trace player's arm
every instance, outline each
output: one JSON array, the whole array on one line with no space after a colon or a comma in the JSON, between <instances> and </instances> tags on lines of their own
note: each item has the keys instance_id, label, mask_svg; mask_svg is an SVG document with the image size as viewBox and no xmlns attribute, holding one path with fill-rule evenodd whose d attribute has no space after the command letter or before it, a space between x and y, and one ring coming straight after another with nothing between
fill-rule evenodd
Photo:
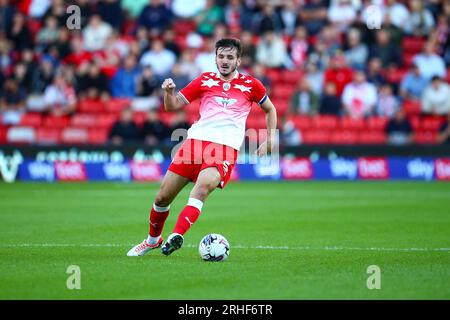
<instances>
[{"instance_id":1,"label":"player's arm","mask_svg":"<svg viewBox=\"0 0 450 320\"><path fill-rule=\"evenodd\" d=\"M271 153L277 140L276 139L277 115L276 109L271 100L267 97L264 102L260 105L263 110L266 114L267 137L266 141L262 143L259 147L257 151L257 156L263 156Z\"/></svg>"},{"instance_id":2,"label":"player's arm","mask_svg":"<svg viewBox=\"0 0 450 320\"><path fill-rule=\"evenodd\" d=\"M172 79L170 78L169 78L164 80L162 87L164 94L164 107L166 111L176 111L182 109L185 105L185 104L176 93L175 90L176 86Z\"/></svg>"}]
</instances>

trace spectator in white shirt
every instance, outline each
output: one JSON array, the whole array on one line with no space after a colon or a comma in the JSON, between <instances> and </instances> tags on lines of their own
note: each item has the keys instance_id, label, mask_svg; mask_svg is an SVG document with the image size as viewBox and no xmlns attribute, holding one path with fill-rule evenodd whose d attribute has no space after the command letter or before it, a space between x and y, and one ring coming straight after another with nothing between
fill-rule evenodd
<instances>
[{"instance_id":1,"label":"spectator in white shirt","mask_svg":"<svg viewBox=\"0 0 450 320\"><path fill-rule=\"evenodd\" d=\"M423 6L425 5L423 0L410 0L410 7L411 11L409 16L408 23L406 26L406 33L417 36L427 36L432 30L435 24L435 22L432 13L426 8Z\"/></svg>"},{"instance_id":2,"label":"spectator in white shirt","mask_svg":"<svg viewBox=\"0 0 450 320\"><path fill-rule=\"evenodd\" d=\"M150 50L143 54L141 58L139 63L141 67L150 66L154 72L156 76L164 77L171 72L171 70L176 61L176 57L174 53L169 50L164 48L164 44L160 39L155 39L152 44Z\"/></svg>"},{"instance_id":3,"label":"spectator in white shirt","mask_svg":"<svg viewBox=\"0 0 450 320\"><path fill-rule=\"evenodd\" d=\"M67 83L63 75L56 75L52 85L48 86L45 91L44 95L44 99L48 110L52 115L59 116L63 116L71 114L75 111L77 101L75 92L74 87Z\"/></svg>"},{"instance_id":4,"label":"spectator in white shirt","mask_svg":"<svg viewBox=\"0 0 450 320\"><path fill-rule=\"evenodd\" d=\"M271 68L282 67L289 66L289 59L286 45L282 38L271 31L267 31L262 37L256 48L256 58L257 62Z\"/></svg>"},{"instance_id":5,"label":"spectator in white shirt","mask_svg":"<svg viewBox=\"0 0 450 320\"><path fill-rule=\"evenodd\" d=\"M103 49L105 45L107 38L111 35L113 30L111 26L107 23L102 21L101 17L97 14L94 14L90 19L88 25L84 28L83 33L83 38L84 46L87 51L98 51Z\"/></svg>"},{"instance_id":6,"label":"spectator in white shirt","mask_svg":"<svg viewBox=\"0 0 450 320\"><path fill-rule=\"evenodd\" d=\"M342 32L346 31L349 26L356 20L357 16L357 12L356 7L352 5L350 0L338 0L338 2L333 4L329 7L328 14L328 19Z\"/></svg>"},{"instance_id":7,"label":"spectator in white shirt","mask_svg":"<svg viewBox=\"0 0 450 320\"><path fill-rule=\"evenodd\" d=\"M203 50L199 53L195 59L195 65L197 68L201 73L206 72L217 72L217 68L215 62L215 44L213 38L206 38L205 42L204 43Z\"/></svg>"},{"instance_id":8,"label":"spectator in white shirt","mask_svg":"<svg viewBox=\"0 0 450 320\"><path fill-rule=\"evenodd\" d=\"M439 76L444 78L446 74L445 63L442 57L441 57L434 52L434 44L431 42L427 42L424 47L423 52L419 54L414 57L413 61L418 67L420 71L420 75L429 80L434 76Z\"/></svg>"},{"instance_id":9,"label":"spectator in white shirt","mask_svg":"<svg viewBox=\"0 0 450 320\"><path fill-rule=\"evenodd\" d=\"M364 71L356 71L354 77L354 81L346 85L343 92L342 99L343 104L346 114L354 118L359 118L367 116L373 114L374 108L377 101L377 94L376 87L372 84L366 81L366 77Z\"/></svg>"},{"instance_id":10,"label":"spectator in white shirt","mask_svg":"<svg viewBox=\"0 0 450 320\"><path fill-rule=\"evenodd\" d=\"M389 15L391 19L393 25L405 31L407 27L409 22L408 23L409 17L409 12L405 5L401 3L400 3L396 0L387 0L387 4L385 8L385 14Z\"/></svg>"},{"instance_id":11,"label":"spectator in white shirt","mask_svg":"<svg viewBox=\"0 0 450 320\"><path fill-rule=\"evenodd\" d=\"M450 86L445 82L438 76L433 76L431 83L425 90L422 97L422 112L424 113L436 115L444 115L450 112Z\"/></svg>"}]
</instances>

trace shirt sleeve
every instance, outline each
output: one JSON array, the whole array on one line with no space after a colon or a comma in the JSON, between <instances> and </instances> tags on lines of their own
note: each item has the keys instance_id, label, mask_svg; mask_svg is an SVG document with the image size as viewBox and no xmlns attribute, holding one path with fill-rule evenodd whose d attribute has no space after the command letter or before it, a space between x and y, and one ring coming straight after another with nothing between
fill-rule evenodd
<instances>
[{"instance_id":1,"label":"shirt sleeve","mask_svg":"<svg viewBox=\"0 0 450 320\"><path fill-rule=\"evenodd\" d=\"M185 103L186 104L192 103L195 100L200 97L202 91L201 88L201 76L200 76L191 81L188 85L179 91L178 94Z\"/></svg>"},{"instance_id":2,"label":"shirt sleeve","mask_svg":"<svg viewBox=\"0 0 450 320\"><path fill-rule=\"evenodd\" d=\"M267 98L267 94L266 89L262 83L258 79L254 79L253 91L253 95L252 100L260 105L264 103L264 102Z\"/></svg>"}]
</instances>

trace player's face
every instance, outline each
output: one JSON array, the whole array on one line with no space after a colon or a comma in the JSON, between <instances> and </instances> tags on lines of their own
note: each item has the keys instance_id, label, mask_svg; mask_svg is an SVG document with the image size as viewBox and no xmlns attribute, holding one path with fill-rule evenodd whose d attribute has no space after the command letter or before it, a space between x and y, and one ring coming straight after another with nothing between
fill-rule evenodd
<instances>
[{"instance_id":1,"label":"player's face","mask_svg":"<svg viewBox=\"0 0 450 320\"><path fill-rule=\"evenodd\" d=\"M235 48L220 48L217 50L216 59L216 64L219 71L221 75L225 77L230 75L234 73L234 72L240 64L241 60L241 59L237 57L237 52Z\"/></svg>"}]
</instances>

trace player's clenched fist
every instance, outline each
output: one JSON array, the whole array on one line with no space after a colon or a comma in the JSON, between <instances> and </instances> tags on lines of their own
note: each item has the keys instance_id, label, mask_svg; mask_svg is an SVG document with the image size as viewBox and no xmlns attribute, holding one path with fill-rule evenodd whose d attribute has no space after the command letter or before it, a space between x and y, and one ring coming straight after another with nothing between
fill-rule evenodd
<instances>
[{"instance_id":1,"label":"player's clenched fist","mask_svg":"<svg viewBox=\"0 0 450 320\"><path fill-rule=\"evenodd\" d=\"M173 80L174 79L168 78L167 79L166 78L162 84L162 89L168 91L166 92L170 92L174 90L176 86Z\"/></svg>"}]
</instances>

